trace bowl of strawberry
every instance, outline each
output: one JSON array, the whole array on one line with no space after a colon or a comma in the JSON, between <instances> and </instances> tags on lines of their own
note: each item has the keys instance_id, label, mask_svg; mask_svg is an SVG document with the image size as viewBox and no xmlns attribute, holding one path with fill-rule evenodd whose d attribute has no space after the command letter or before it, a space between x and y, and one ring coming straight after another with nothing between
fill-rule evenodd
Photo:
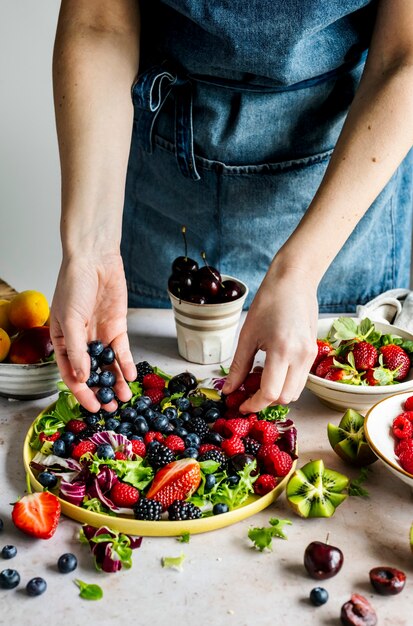
<instances>
[{"instance_id":1,"label":"bowl of strawberry","mask_svg":"<svg viewBox=\"0 0 413 626\"><path fill-rule=\"evenodd\" d=\"M369 445L376 455L393 474L406 483L413 487L413 394L409 392L395 394L377 403L367 412L364 424L365 435Z\"/></svg>"},{"instance_id":2,"label":"bowl of strawberry","mask_svg":"<svg viewBox=\"0 0 413 626\"><path fill-rule=\"evenodd\" d=\"M384 398L398 392L413 391L413 372L412 368L413 350L413 334L386 323L349 317L339 318L320 318L318 323L317 342L317 355L311 368L306 385L322 402L335 409L340 410L351 408L361 411L365 411Z\"/></svg>"}]
</instances>

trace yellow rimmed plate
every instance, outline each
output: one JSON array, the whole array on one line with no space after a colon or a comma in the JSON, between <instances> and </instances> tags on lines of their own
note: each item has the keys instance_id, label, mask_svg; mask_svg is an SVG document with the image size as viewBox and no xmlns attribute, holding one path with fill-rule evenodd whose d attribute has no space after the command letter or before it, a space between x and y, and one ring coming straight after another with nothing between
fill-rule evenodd
<instances>
[{"instance_id":1,"label":"yellow rimmed plate","mask_svg":"<svg viewBox=\"0 0 413 626\"><path fill-rule=\"evenodd\" d=\"M66 516L83 524L87 524L96 527L107 525L114 530L132 535L145 536L178 536L186 532L193 534L203 533L219 529L233 524L249 517L268 507L279 497L284 490L290 476L295 469L296 461L294 461L290 473L270 492L263 496L251 495L246 502L237 508L223 514L189 521L143 521L124 516L112 516L87 510L59 498L62 512ZM49 412L54 408L56 403L53 403L38 415L26 434L23 450L23 457L25 469L29 476L30 482L34 490L43 492L43 487L38 481L30 466L32 460L36 452L30 446L35 424L45 413Z\"/></svg>"}]
</instances>

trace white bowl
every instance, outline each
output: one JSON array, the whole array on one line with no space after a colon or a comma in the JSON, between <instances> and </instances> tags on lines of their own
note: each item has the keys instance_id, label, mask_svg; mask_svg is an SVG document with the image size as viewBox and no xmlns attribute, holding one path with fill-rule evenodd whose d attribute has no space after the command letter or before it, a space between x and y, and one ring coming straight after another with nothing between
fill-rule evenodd
<instances>
[{"instance_id":1,"label":"white bowl","mask_svg":"<svg viewBox=\"0 0 413 626\"><path fill-rule=\"evenodd\" d=\"M391 433L391 428L393 420L398 415L403 412L403 405L406 399L412 395L411 391L395 394L380 401L371 408L367 413L364 424L364 430L367 441L369 445L377 456L391 472L403 481L413 487L413 476L402 468L394 452L395 439Z\"/></svg>"},{"instance_id":2,"label":"white bowl","mask_svg":"<svg viewBox=\"0 0 413 626\"><path fill-rule=\"evenodd\" d=\"M413 391L413 368L411 368L407 377L404 381L393 385L361 386L355 386L333 381L326 380L320 377L310 373L307 380L306 387L314 393L319 399L322 402L331 408L342 411L351 408L359 411L363 413L384 398L399 392L409 391ZM413 335L392 325L380 322L374 322L375 327L382 332L400 336L404 339L413 340ZM333 323L339 316L325 318L320 318L318 322L318 328L317 337L321 339L326 337ZM362 320L357 318L352 318L358 323Z\"/></svg>"},{"instance_id":3,"label":"white bowl","mask_svg":"<svg viewBox=\"0 0 413 626\"><path fill-rule=\"evenodd\" d=\"M56 383L62 379L55 360L49 362L34 364L18 364L0 363L0 396L22 400L37 399L47 397L57 392Z\"/></svg>"}]
</instances>

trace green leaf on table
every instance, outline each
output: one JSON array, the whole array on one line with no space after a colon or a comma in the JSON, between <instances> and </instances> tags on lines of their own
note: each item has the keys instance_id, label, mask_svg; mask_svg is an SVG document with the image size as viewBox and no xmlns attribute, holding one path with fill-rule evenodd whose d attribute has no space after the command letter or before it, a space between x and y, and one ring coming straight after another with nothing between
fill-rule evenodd
<instances>
[{"instance_id":1,"label":"green leaf on table","mask_svg":"<svg viewBox=\"0 0 413 626\"><path fill-rule=\"evenodd\" d=\"M180 535L182 536L177 537L177 541L183 543L189 543L190 539L190 533L188 532L184 532Z\"/></svg>"},{"instance_id":2,"label":"green leaf on table","mask_svg":"<svg viewBox=\"0 0 413 626\"><path fill-rule=\"evenodd\" d=\"M185 556L183 552L179 557L162 557L161 562L163 568L170 568L175 569L178 571L182 571L183 569L183 563L185 559Z\"/></svg>"},{"instance_id":3,"label":"green leaf on table","mask_svg":"<svg viewBox=\"0 0 413 626\"><path fill-rule=\"evenodd\" d=\"M79 579L75 579L75 584L79 587L80 591L79 595L83 598L89 600L100 600L103 596L103 592L100 586L95 584L89 584Z\"/></svg>"},{"instance_id":4,"label":"green leaf on table","mask_svg":"<svg viewBox=\"0 0 413 626\"><path fill-rule=\"evenodd\" d=\"M369 493L366 489L361 486L367 479L371 470L366 466L361 468L359 476L356 478L351 480L348 487L348 496L365 497L369 497Z\"/></svg>"},{"instance_id":5,"label":"green leaf on table","mask_svg":"<svg viewBox=\"0 0 413 626\"><path fill-rule=\"evenodd\" d=\"M283 530L285 525L290 525L293 523L289 520L272 518L269 520L270 526L261 528L257 527L249 529L248 534L249 539L253 542L254 546L260 551L264 551L265 549L272 550L272 541L274 537L288 539Z\"/></svg>"}]
</instances>

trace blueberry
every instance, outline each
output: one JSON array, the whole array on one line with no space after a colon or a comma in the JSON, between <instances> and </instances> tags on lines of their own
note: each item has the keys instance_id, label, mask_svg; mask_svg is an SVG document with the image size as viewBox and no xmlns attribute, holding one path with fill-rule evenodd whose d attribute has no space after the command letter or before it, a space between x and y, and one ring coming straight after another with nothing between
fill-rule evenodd
<instances>
[{"instance_id":1,"label":"blueberry","mask_svg":"<svg viewBox=\"0 0 413 626\"><path fill-rule=\"evenodd\" d=\"M142 396L136 400L134 405L137 411L142 411L146 408L150 407L152 403L151 399L147 396L142 395L144 396Z\"/></svg>"},{"instance_id":2,"label":"blueberry","mask_svg":"<svg viewBox=\"0 0 413 626\"><path fill-rule=\"evenodd\" d=\"M65 443L68 449L70 446L70 445L74 443L76 437L75 434L70 431L66 431L60 436L60 440L65 442Z\"/></svg>"},{"instance_id":3,"label":"blueberry","mask_svg":"<svg viewBox=\"0 0 413 626\"><path fill-rule=\"evenodd\" d=\"M99 363L97 358L93 356L90 356L90 367L91 371L97 371L99 367Z\"/></svg>"},{"instance_id":4,"label":"blueberry","mask_svg":"<svg viewBox=\"0 0 413 626\"><path fill-rule=\"evenodd\" d=\"M173 433L182 438L184 438L188 435L188 431L184 428L181 426L176 426Z\"/></svg>"},{"instance_id":5,"label":"blueberry","mask_svg":"<svg viewBox=\"0 0 413 626\"><path fill-rule=\"evenodd\" d=\"M191 419L191 415L189 412L185 411L180 414L180 418L181 420L184 424L190 421Z\"/></svg>"},{"instance_id":6,"label":"blueberry","mask_svg":"<svg viewBox=\"0 0 413 626\"><path fill-rule=\"evenodd\" d=\"M47 583L43 578L39 577L35 577L30 580L29 581L26 586L26 590L28 595L33 597L38 596L42 594L46 591L47 587Z\"/></svg>"},{"instance_id":7,"label":"blueberry","mask_svg":"<svg viewBox=\"0 0 413 626\"><path fill-rule=\"evenodd\" d=\"M108 418L105 422L105 426L106 430L115 430L118 428L119 424L119 420L118 420L114 418Z\"/></svg>"},{"instance_id":8,"label":"blueberry","mask_svg":"<svg viewBox=\"0 0 413 626\"><path fill-rule=\"evenodd\" d=\"M187 393L188 390L186 384L176 376L170 380L168 384L168 388L171 393Z\"/></svg>"},{"instance_id":9,"label":"blueberry","mask_svg":"<svg viewBox=\"0 0 413 626\"><path fill-rule=\"evenodd\" d=\"M5 589L12 589L18 586L20 582L20 575L16 570L12 569L6 569L0 572L0 588Z\"/></svg>"},{"instance_id":10,"label":"blueberry","mask_svg":"<svg viewBox=\"0 0 413 626\"><path fill-rule=\"evenodd\" d=\"M226 481L229 485L233 486L237 485L240 481L240 476L238 475L231 475L227 477Z\"/></svg>"},{"instance_id":11,"label":"blueberry","mask_svg":"<svg viewBox=\"0 0 413 626\"><path fill-rule=\"evenodd\" d=\"M107 388L113 387L116 381L116 378L112 371L106 370L102 371L99 375L99 386L104 387L109 387Z\"/></svg>"},{"instance_id":12,"label":"blueberry","mask_svg":"<svg viewBox=\"0 0 413 626\"><path fill-rule=\"evenodd\" d=\"M93 426L97 424L100 420L101 419L99 414L90 414L84 417L84 422L89 426Z\"/></svg>"},{"instance_id":13,"label":"blueberry","mask_svg":"<svg viewBox=\"0 0 413 626\"><path fill-rule=\"evenodd\" d=\"M178 412L176 408L171 406L168 406L163 412L163 413L168 419L169 420L176 419L178 415Z\"/></svg>"},{"instance_id":14,"label":"blueberry","mask_svg":"<svg viewBox=\"0 0 413 626\"><path fill-rule=\"evenodd\" d=\"M134 428L134 432L138 435L144 435L149 431L149 427L144 417L140 416L139 416L134 420L133 424Z\"/></svg>"},{"instance_id":15,"label":"blueberry","mask_svg":"<svg viewBox=\"0 0 413 626\"><path fill-rule=\"evenodd\" d=\"M137 416L137 412L134 407L127 406L129 407L122 408L119 414L120 416L121 421L126 421L132 423L134 423L134 421Z\"/></svg>"},{"instance_id":16,"label":"blueberry","mask_svg":"<svg viewBox=\"0 0 413 626\"><path fill-rule=\"evenodd\" d=\"M198 448L200 445L201 441L200 437L196 434L194 433L190 433L185 437L184 442L186 447L193 447Z\"/></svg>"},{"instance_id":17,"label":"blueberry","mask_svg":"<svg viewBox=\"0 0 413 626\"><path fill-rule=\"evenodd\" d=\"M111 445L109 444L101 444L97 447L96 452L96 454L98 458L105 459L113 459L115 458L115 454L113 449Z\"/></svg>"},{"instance_id":18,"label":"blueberry","mask_svg":"<svg viewBox=\"0 0 413 626\"><path fill-rule=\"evenodd\" d=\"M207 410L203 416L206 422L210 423L216 421L221 415L218 409L214 407L212 407Z\"/></svg>"},{"instance_id":19,"label":"blueberry","mask_svg":"<svg viewBox=\"0 0 413 626\"><path fill-rule=\"evenodd\" d=\"M102 354L103 350L104 352L104 347L103 343L99 340L95 340L88 343L88 352L91 356L96 357L97 357Z\"/></svg>"},{"instance_id":20,"label":"blueberry","mask_svg":"<svg viewBox=\"0 0 413 626\"><path fill-rule=\"evenodd\" d=\"M160 442L156 440L152 440L154 441L149 442L146 447L148 452L156 447L160 445Z\"/></svg>"},{"instance_id":21,"label":"blueberry","mask_svg":"<svg viewBox=\"0 0 413 626\"><path fill-rule=\"evenodd\" d=\"M57 477L51 472L46 470L39 473L37 478L40 484L44 487L49 489L53 489L57 484Z\"/></svg>"},{"instance_id":22,"label":"blueberry","mask_svg":"<svg viewBox=\"0 0 413 626\"><path fill-rule=\"evenodd\" d=\"M317 587L312 589L309 596L311 603L315 606L320 606L324 604L328 601L329 595L326 589L325 589L321 587Z\"/></svg>"},{"instance_id":23,"label":"blueberry","mask_svg":"<svg viewBox=\"0 0 413 626\"><path fill-rule=\"evenodd\" d=\"M99 413L102 419L107 420L108 418L112 418L116 416L117 416L118 411L117 409L113 411L108 411L102 408L101 409Z\"/></svg>"},{"instance_id":24,"label":"blueberry","mask_svg":"<svg viewBox=\"0 0 413 626\"><path fill-rule=\"evenodd\" d=\"M229 508L227 504L223 503L216 503L213 507L213 514L216 515L225 513L229 511Z\"/></svg>"},{"instance_id":25,"label":"blueberry","mask_svg":"<svg viewBox=\"0 0 413 626\"><path fill-rule=\"evenodd\" d=\"M153 426L155 430L160 432L162 433L167 432L167 429L169 425L169 421L167 417L166 416L161 414L161 415L157 416L153 421Z\"/></svg>"},{"instance_id":26,"label":"blueberry","mask_svg":"<svg viewBox=\"0 0 413 626\"><path fill-rule=\"evenodd\" d=\"M112 364L115 358L115 354L113 350L110 346L107 346L102 352L99 357L99 360L100 364L104 365L108 365Z\"/></svg>"},{"instance_id":27,"label":"blueberry","mask_svg":"<svg viewBox=\"0 0 413 626\"><path fill-rule=\"evenodd\" d=\"M60 457L65 458L68 456L67 447L65 441L60 438L53 442L52 450L53 454Z\"/></svg>"},{"instance_id":28,"label":"blueberry","mask_svg":"<svg viewBox=\"0 0 413 626\"><path fill-rule=\"evenodd\" d=\"M96 396L97 398L101 404L107 404L113 400L115 396L113 389L110 387L102 387L97 391Z\"/></svg>"},{"instance_id":29,"label":"blueberry","mask_svg":"<svg viewBox=\"0 0 413 626\"><path fill-rule=\"evenodd\" d=\"M11 545L5 545L2 549L1 554L3 559L10 559L16 556L17 552L17 548L15 546Z\"/></svg>"},{"instance_id":30,"label":"blueberry","mask_svg":"<svg viewBox=\"0 0 413 626\"><path fill-rule=\"evenodd\" d=\"M214 474L209 474L205 476L205 482L204 489L205 491L209 491L215 486L216 482L216 478Z\"/></svg>"},{"instance_id":31,"label":"blueberry","mask_svg":"<svg viewBox=\"0 0 413 626\"><path fill-rule=\"evenodd\" d=\"M115 430L116 433L121 434L127 437L130 435L134 434L134 429L132 424L128 422L123 422L118 424L117 428Z\"/></svg>"},{"instance_id":32,"label":"blueberry","mask_svg":"<svg viewBox=\"0 0 413 626\"><path fill-rule=\"evenodd\" d=\"M185 449L182 454L183 454L183 457L188 458L194 458L194 459L198 458L199 454L198 450L196 447L190 446Z\"/></svg>"},{"instance_id":33,"label":"blueberry","mask_svg":"<svg viewBox=\"0 0 413 626\"><path fill-rule=\"evenodd\" d=\"M142 437L138 435L132 435L130 438L131 441L135 440L142 441L143 441L143 437Z\"/></svg>"},{"instance_id":34,"label":"blueberry","mask_svg":"<svg viewBox=\"0 0 413 626\"><path fill-rule=\"evenodd\" d=\"M146 420L153 420L155 416L155 411L151 408L146 408L142 413Z\"/></svg>"},{"instance_id":35,"label":"blueberry","mask_svg":"<svg viewBox=\"0 0 413 626\"><path fill-rule=\"evenodd\" d=\"M216 445L217 445L219 448L223 440L223 438L219 433L212 431L210 431L206 437L206 441L209 443Z\"/></svg>"},{"instance_id":36,"label":"blueberry","mask_svg":"<svg viewBox=\"0 0 413 626\"><path fill-rule=\"evenodd\" d=\"M71 553L65 553L59 557L57 564L58 569L60 573L69 573L73 571L77 568L77 563L78 565L77 559L75 555Z\"/></svg>"},{"instance_id":37,"label":"blueberry","mask_svg":"<svg viewBox=\"0 0 413 626\"><path fill-rule=\"evenodd\" d=\"M88 379L85 384L89 387L94 387L99 385L99 375L97 372L97 371L92 370Z\"/></svg>"},{"instance_id":38,"label":"blueberry","mask_svg":"<svg viewBox=\"0 0 413 626\"><path fill-rule=\"evenodd\" d=\"M184 397L181 397L177 399L176 398L175 403L176 407L181 411L187 411L191 406L191 404L188 398Z\"/></svg>"}]
</instances>

